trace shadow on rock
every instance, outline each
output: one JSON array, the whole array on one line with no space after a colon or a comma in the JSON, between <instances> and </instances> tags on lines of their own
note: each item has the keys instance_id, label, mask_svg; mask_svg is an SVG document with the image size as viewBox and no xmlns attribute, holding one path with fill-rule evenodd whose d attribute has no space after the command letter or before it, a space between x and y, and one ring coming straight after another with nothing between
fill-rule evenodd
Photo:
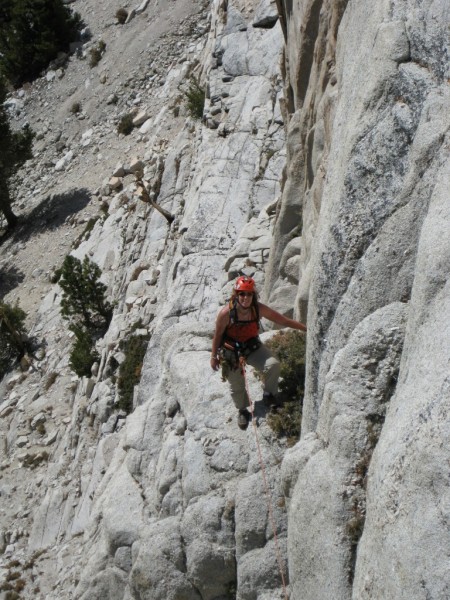
<instances>
[{"instance_id":1,"label":"shadow on rock","mask_svg":"<svg viewBox=\"0 0 450 600\"><path fill-rule=\"evenodd\" d=\"M0 300L7 294L21 283L24 279L24 274L20 271L14 266L4 266L0 271Z\"/></svg>"},{"instance_id":2,"label":"shadow on rock","mask_svg":"<svg viewBox=\"0 0 450 600\"><path fill-rule=\"evenodd\" d=\"M256 401L254 405L254 414L257 419L267 418L266 417L270 410L262 401Z\"/></svg>"},{"instance_id":3,"label":"shadow on rock","mask_svg":"<svg viewBox=\"0 0 450 600\"><path fill-rule=\"evenodd\" d=\"M19 217L19 221L16 227L1 238L0 244L8 239L14 242L25 242L37 234L45 231L57 229L72 215L82 210L91 201L91 195L87 189L83 188L79 189L72 189L65 193L47 197L39 204L28 213Z\"/></svg>"}]
</instances>

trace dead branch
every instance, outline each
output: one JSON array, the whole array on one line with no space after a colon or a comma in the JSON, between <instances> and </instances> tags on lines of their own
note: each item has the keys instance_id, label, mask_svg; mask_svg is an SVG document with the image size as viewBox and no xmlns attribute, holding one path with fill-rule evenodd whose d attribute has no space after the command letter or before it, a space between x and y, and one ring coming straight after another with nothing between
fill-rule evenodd
<instances>
[{"instance_id":1,"label":"dead branch","mask_svg":"<svg viewBox=\"0 0 450 600\"><path fill-rule=\"evenodd\" d=\"M140 173L136 173L136 181L141 199L145 202L150 204L159 212L163 215L170 225L175 219L175 217L168 211L163 208L153 200L146 187L142 179L142 175Z\"/></svg>"}]
</instances>

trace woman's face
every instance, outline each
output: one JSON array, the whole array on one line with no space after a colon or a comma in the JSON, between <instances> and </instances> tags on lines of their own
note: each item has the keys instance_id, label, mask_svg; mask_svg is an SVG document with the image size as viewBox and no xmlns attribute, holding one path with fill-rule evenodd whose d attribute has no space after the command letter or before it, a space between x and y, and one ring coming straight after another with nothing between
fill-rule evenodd
<instances>
[{"instance_id":1,"label":"woman's face","mask_svg":"<svg viewBox=\"0 0 450 600\"><path fill-rule=\"evenodd\" d=\"M249 292L245 292L241 291L242 292L237 292L238 303L244 308L248 308L251 306L253 297L253 293Z\"/></svg>"}]
</instances>

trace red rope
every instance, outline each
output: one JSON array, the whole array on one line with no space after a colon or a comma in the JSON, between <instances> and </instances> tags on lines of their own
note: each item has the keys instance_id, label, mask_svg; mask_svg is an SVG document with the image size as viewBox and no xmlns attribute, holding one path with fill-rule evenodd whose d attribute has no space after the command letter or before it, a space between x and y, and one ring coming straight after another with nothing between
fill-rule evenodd
<instances>
[{"instance_id":1,"label":"red rope","mask_svg":"<svg viewBox=\"0 0 450 600\"><path fill-rule=\"evenodd\" d=\"M288 595L285 578L285 572L278 539L273 511L271 495L267 480L266 471L262 455L256 423L253 406L250 396L246 374L246 362L245 357L240 357L240 364L242 373L244 378L245 388L248 399L250 411L252 418L253 428L258 452L259 462L261 469L265 491L268 502L268 508L269 518L272 528L276 551L276 556L280 572L285 600L288 600Z\"/></svg>"}]
</instances>

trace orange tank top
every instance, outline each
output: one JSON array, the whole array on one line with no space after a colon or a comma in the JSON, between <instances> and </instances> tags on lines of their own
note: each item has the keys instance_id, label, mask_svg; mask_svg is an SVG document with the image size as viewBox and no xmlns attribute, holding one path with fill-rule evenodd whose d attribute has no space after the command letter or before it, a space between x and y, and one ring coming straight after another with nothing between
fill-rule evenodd
<instances>
[{"instance_id":1,"label":"orange tank top","mask_svg":"<svg viewBox=\"0 0 450 600\"><path fill-rule=\"evenodd\" d=\"M257 317L253 319L248 321L243 321L235 320L230 322L225 331L225 338L230 338L235 341L240 342L245 342L249 340L258 336L259 332L259 321ZM237 317L237 310L236 315Z\"/></svg>"}]
</instances>

